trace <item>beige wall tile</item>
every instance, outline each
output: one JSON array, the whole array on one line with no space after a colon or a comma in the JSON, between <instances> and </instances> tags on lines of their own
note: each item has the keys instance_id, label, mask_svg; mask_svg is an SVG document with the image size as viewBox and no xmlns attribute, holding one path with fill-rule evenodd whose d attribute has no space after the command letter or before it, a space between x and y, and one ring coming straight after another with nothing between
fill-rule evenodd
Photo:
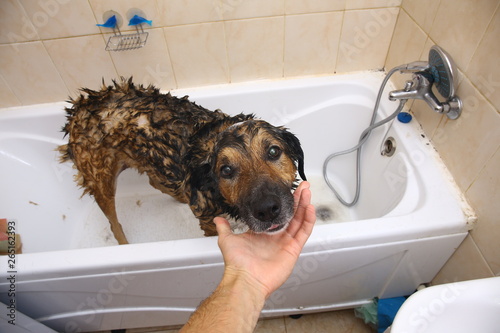
<instances>
[{"instance_id":1,"label":"beige wall tile","mask_svg":"<svg viewBox=\"0 0 500 333\"><path fill-rule=\"evenodd\" d=\"M4 45L0 45L0 72L12 91L20 102L25 105L51 102L65 100L68 95L68 91L46 50L41 42L29 42L20 44Z\"/></svg>"},{"instance_id":2,"label":"beige wall tile","mask_svg":"<svg viewBox=\"0 0 500 333\"><path fill-rule=\"evenodd\" d=\"M467 190L479 173L485 164L495 151L497 147L496 143L500 142L500 115L484 98L472 85L469 80L464 79L458 88L457 95L462 98L464 106L462 114L460 118L456 120L448 120L447 118L440 124L432 138L434 144L449 170L450 170L459 186L463 191Z\"/></svg>"},{"instance_id":3,"label":"beige wall tile","mask_svg":"<svg viewBox=\"0 0 500 333\"><path fill-rule=\"evenodd\" d=\"M500 8L497 8L496 13L491 22L473 57L471 62L466 72L467 75L478 89L483 93L488 100L490 100L497 110L500 110L500 67L499 63L500 55Z\"/></svg>"},{"instance_id":4,"label":"beige wall tile","mask_svg":"<svg viewBox=\"0 0 500 333\"><path fill-rule=\"evenodd\" d=\"M386 71L396 66L416 61L428 61L428 56L430 48L434 44L406 12L401 11L395 30L389 51L386 63ZM432 110L424 100L414 100L411 106L411 110L427 135L431 138L444 116L437 113ZM411 74L394 74L391 80L398 89L403 89L405 81L413 79ZM413 36L409 40L408 36ZM439 95L439 100L443 100Z\"/></svg>"},{"instance_id":5,"label":"beige wall tile","mask_svg":"<svg viewBox=\"0 0 500 333\"><path fill-rule=\"evenodd\" d=\"M384 67L385 61L399 11L399 8L385 8L381 9L358 10L345 12L339 49L339 55L337 65L337 72L346 72L371 69L380 69Z\"/></svg>"},{"instance_id":6,"label":"beige wall tile","mask_svg":"<svg viewBox=\"0 0 500 333\"><path fill-rule=\"evenodd\" d=\"M468 0L441 0L435 19L430 32L430 37L439 45L452 55L458 67L464 71L467 67L477 46L489 23L498 4L497 0L478 0L474 1Z\"/></svg>"},{"instance_id":7,"label":"beige wall tile","mask_svg":"<svg viewBox=\"0 0 500 333\"><path fill-rule=\"evenodd\" d=\"M342 12L310 14L287 16L285 20L285 76L289 76L334 73L337 57L343 14Z\"/></svg>"},{"instance_id":8,"label":"beige wall tile","mask_svg":"<svg viewBox=\"0 0 500 333\"><path fill-rule=\"evenodd\" d=\"M73 37L73 38L50 40L44 41L46 48L70 92L73 97L79 94L79 89L83 87L94 89L100 88L103 78L108 85L114 79L118 77L108 51L105 51L105 41L101 35L94 35L93 36Z\"/></svg>"},{"instance_id":9,"label":"beige wall tile","mask_svg":"<svg viewBox=\"0 0 500 333\"><path fill-rule=\"evenodd\" d=\"M283 76L283 55L284 33L284 17L277 17L275 18L268 18L245 20L231 21L225 22L226 39L231 81L236 82L269 78L279 78Z\"/></svg>"},{"instance_id":10,"label":"beige wall tile","mask_svg":"<svg viewBox=\"0 0 500 333\"><path fill-rule=\"evenodd\" d=\"M153 21L152 27L147 24L143 24L143 29L148 29L162 26L164 23L163 17L159 15L158 8L154 0L89 0L96 19L99 24L104 23L103 14L111 10L116 12L122 17L122 24L118 28L122 31L135 31L136 27L128 25L130 18L132 18L134 14L138 14L141 16ZM103 33L108 33L112 29L106 28L100 28Z\"/></svg>"},{"instance_id":11,"label":"beige wall tile","mask_svg":"<svg viewBox=\"0 0 500 333\"><path fill-rule=\"evenodd\" d=\"M246 0L221 0L221 7L220 11L224 20L242 19L273 16L279 16L284 14L284 6L285 0L254 0L250 1Z\"/></svg>"},{"instance_id":12,"label":"beige wall tile","mask_svg":"<svg viewBox=\"0 0 500 333\"><path fill-rule=\"evenodd\" d=\"M426 33L429 33L435 18L440 1L441 0L403 0L402 7L418 24Z\"/></svg>"},{"instance_id":13,"label":"beige wall tile","mask_svg":"<svg viewBox=\"0 0 500 333\"><path fill-rule=\"evenodd\" d=\"M346 3L346 10L353 9L365 9L372 8L393 7L397 7L401 5L401 0L347 0Z\"/></svg>"},{"instance_id":14,"label":"beige wall tile","mask_svg":"<svg viewBox=\"0 0 500 333\"><path fill-rule=\"evenodd\" d=\"M469 234L445 265L431 282L435 285L481 278L492 277L493 273L487 264L471 236Z\"/></svg>"},{"instance_id":15,"label":"beige wall tile","mask_svg":"<svg viewBox=\"0 0 500 333\"><path fill-rule=\"evenodd\" d=\"M415 116L425 133L429 138L433 137L440 123L445 120L446 116L437 113L433 111L425 101L421 100L415 100L411 107L411 111Z\"/></svg>"},{"instance_id":16,"label":"beige wall tile","mask_svg":"<svg viewBox=\"0 0 500 333\"><path fill-rule=\"evenodd\" d=\"M396 66L419 60L427 61L428 59L427 54L421 58L424 46L427 40L427 36L413 20L409 17L405 11L401 11L395 28L391 44L389 50L386 63L386 67L388 70Z\"/></svg>"},{"instance_id":17,"label":"beige wall tile","mask_svg":"<svg viewBox=\"0 0 500 333\"><path fill-rule=\"evenodd\" d=\"M7 82L0 75L0 108L10 107L15 106L19 106L22 104L21 103L12 91L9 86Z\"/></svg>"},{"instance_id":18,"label":"beige wall tile","mask_svg":"<svg viewBox=\"0 0 500 333\"><path fill-rule=\"evenodd\" d=\"M96 21L91 8L87 0L57 1L42 1L20 0L21 3L36 29L41 39L48 39L75 36L99 33L99 30L96 26Z\"/></svg>"},{"instance_id":19,"label":"beige wall tile","mask_svg":"<svg viewBox=\"0 0 500 333\"><path fill-rule=\"evenodd\" d=\"M176 83L171 64L163 30L159 28L148 30L149 35L145 46L139 49L119 52L109 52L119 76L129 77L134 76L134 82L146 85L152 84L163 90L170 90L176 88Z\"/></svg>"},{"instance_id":20,"label":"beige wall tile","mask_svg":"<svg viewBox=\"0 0 500 333\"><path fill-rule=\"evenodd\" d=\"M486 164L486 165L472 185L466 193L468 199L478 215L478 222L476 227L472 230L471 234L475 242L491 268L495 275L500 276L500 211L499 207L500 199L500 179L499 175L500 165L500 148ZM498 128L492 130L500 131ZM495 143L500 147L499 142ZM492 141L491 145L496 144Z\"/></svg>"},{"instance_id":21,"label":"beige wall tile","mask_svg":"<svg viewBox=\"0 0 500 333\"><path fill-rule=\"evenodd\" d=\"M385 64L386 70L389 70L397 66L411 62L421 60L427 60L427 57L421 58L422 51L427 40L427 36L409 16L402 10L398 18ZM392 80L399 89L403 89L405 81L412 79L411 74L394 74ZM412 38L408 38L408 36L412 36Z\"/></svg>"},{"instance_id":22,"label":"beige wall tile","mask_svg":"<svg viewBox=\"0 0 500 333\"><path fill-rule=\"evenodd\" d=\"M312 13L332 11L337 11L344 10L346 5L346 0L310 0L306 1L300 0L287 0L285 3L285 14L295 14Z\"/></svg>"},{"instance_id":23,"label":"beige wall tile","mask_svg":"<svg viewBox=\"0 0 500 333\"><path fill-rule=\"evenodd\" d=\"M218 21L222 20L222 15L225 8L227 9L220 0L157 0L159 14L164 25L169 26L198 23L202 23Z\"/></svg>"},{"instance_id":24,"label":"beige wall tile","mask_svg":"<svg viewBox=\"0 0 500 333\"><path fill-rule=\"evenodd\" d=\"M229 70L226 53L224 38L224 27L223 23L207 23L174 27L164 29L169 47L172 65L179 88L214 84L229 83Z\"/></svg>"},{"instance_id":25,"label":"beige wall tile","mask_svg":"<svg viewBox=\"0 0 500 333\"><path fill-rule=\"evenodd\" d=\"M17 0L2 0L0 7L0 43L10 43L30 41L38 40L39 38L36 30L23 8Z\"/></svg>"}]
</instances>

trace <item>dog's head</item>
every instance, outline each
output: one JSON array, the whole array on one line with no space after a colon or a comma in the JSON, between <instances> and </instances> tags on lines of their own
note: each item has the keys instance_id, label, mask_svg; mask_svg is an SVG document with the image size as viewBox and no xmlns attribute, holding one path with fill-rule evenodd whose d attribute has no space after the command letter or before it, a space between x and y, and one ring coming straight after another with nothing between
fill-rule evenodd
<instances>
[{"instance_id":1,"label":"dog's head","mask_svg":"<svg viewBox=\"0 0 500 333\"><path fill-rule=\"evenodd\" d=\"M293 196L291 191L296 185L296 173L299 172L301 178L305 181L304 168L304 156L298 139L283 127L275 127L262 120L246 120L229 127L219 135L213 151L212 170L212 176L223 199L233 213L239 217L254 232L274 233L285 229L294 212L294 205Z\"/></svg>"}]
</instances>

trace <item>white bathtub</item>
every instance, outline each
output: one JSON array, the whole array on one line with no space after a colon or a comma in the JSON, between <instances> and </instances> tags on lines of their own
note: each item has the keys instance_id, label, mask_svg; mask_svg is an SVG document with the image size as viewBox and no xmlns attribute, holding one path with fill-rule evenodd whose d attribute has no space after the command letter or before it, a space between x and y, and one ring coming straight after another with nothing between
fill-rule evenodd
<instances>
[{"instance_id":1,"label":"white bathtub","mask_svg":"<svg viewBox=\"0 0 500 333\"><path fill-rule=\"evenodd\" d=\"M208 296L217 284L224 268L215 237L205 239L188 207L177 203L150 187L147 180L128 170L120 176L117 195L118 214L131 245L117 246L110 232L107 220L90 197L83 197L73 181L71 164L59 164L54 148L64 142L60 129L65 121L62 102L0 110L0 216L12 219L23 242L23 254L17 254L14 268L8 269L8 257L1 257L0 301L7 304L14 299L17 310L59 331L84 331L183 324L202 299ZM319 220L291 277L266 303L263 316L284 315L354 307L365 303L374 297L384 298L409 294L420 284L431 280L463 240L474 221L474 215L462 198L429 142L421 133L415 120L408 124L395 122L387 135L396 138L397 151L392 157L381 156L380 147L389 125L374 131L363 151L361 196L358 204L349 210L341 206L324 184L321 173L323 160L330 154L353 146L368 123L383 73L376 72L294 80L265 81L177 91L179 95L189 94L193 100L210 109L220 108L227 113L254 113L272 123L289 127L301 140L305 154L305 171L312 185L313 201L319 210L330 210L332 219ZM352 197L354 189L354 154L332 160L329 170L330 176L345 196ZM392 113L396 106L385 94L382 103L382 114ZM15 274L15 296L5 292L13 286L5 277Z\"/></svg>"}]
</instances>

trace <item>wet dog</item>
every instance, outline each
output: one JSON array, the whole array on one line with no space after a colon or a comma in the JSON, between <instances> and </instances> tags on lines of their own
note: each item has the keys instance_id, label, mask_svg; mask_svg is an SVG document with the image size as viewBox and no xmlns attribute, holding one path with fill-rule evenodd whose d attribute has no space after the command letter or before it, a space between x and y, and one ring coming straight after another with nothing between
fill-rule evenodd
<instances>
[{"instance_id":1,"label":"wet dog","mask_svg":"<svg viewBox=\"0 0 500 333\"><path fill-rule=\"evenodd\" d=\"M132 79L122 80L110 86L104 86L98 91L83 89L79 98L70 100L72 107L66 108L67 122L62 130L69 136L68 144L60 146L61 162L72 160L78 172L75 178L86 194L92 195L110 222L112 231L119 244L127 244L127 239L118 220L115 205L115 194L117 179L120 173L127 168L135 168L140 173L146 173L153 187L189 205L206 236L217 235L213 218L224 214L242 221L254 232L274 233L285 229L293 214L293 197L291 191L297 184L296 172L305 180L303 152L298 138L282 127L276 127L251 115L240 114L232 117L218 110L210 111L188 100L187 96L179 98L166 94L151 86L134 85Z\"/></svg>"}]
</instances>

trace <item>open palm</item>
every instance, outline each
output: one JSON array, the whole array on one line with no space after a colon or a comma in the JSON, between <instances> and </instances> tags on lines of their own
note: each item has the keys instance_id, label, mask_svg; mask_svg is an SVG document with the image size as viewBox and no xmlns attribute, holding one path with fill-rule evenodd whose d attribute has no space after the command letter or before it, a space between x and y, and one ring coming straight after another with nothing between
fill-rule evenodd
<instances>
[{"instance_id":1,"label":"open palm","mask_svg":"<svg viewBox=\"0 0 500 333\"><path fill-rule=\"evenodd\" d=\"M314 206L310 204L311 197L310 186L309 182L302 182L294 193L295 213L287 229L280 233L271 235L267 234L258 234L251 232L236 235L232 233L228 221L219 217L215 219L219 236L218 243L224 257L226 274L244 274L257 282L264 290L267 297L284 283L289 276L305 243L310 235L316 219Z\"/></svg>"}]
</instances>

